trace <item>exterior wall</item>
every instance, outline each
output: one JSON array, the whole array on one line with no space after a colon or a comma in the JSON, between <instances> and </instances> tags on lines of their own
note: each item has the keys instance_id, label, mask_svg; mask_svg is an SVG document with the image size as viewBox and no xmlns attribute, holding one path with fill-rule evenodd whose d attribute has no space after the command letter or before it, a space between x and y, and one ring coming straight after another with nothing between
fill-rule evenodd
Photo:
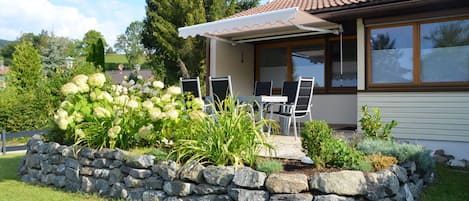
<instances>
[{"instance_id":1,"label":"exterior wall","mask_svg":"<svg viewBox=\"0 0 469 201\"><path fill-rule=\"evenodd\" d=\"M469 160L469 92L383 92L381 93L358 93L358 99L357 114L360 115L360 106L365 105L379 108L384 122L389 122L392 120L396 120L398 124L393 130L393 135L400 139L406 139L417 142L424 141L428 141L432 148L438 145L431 141L441 141L442 146L444 141L453 143L446 143L448 148L459 152L449 153L455 155L466 154L465 158ZM459 146L462 150L451 148L451 144L457 142L467 144L464 146Z\"/></svg>"},{"instance_id":2,"label":"exterior wall","mask_svg":"<svg viewBox=\"0 0 469 201\"><path fill-rule=\"evenodd\" d=\"M212 39L210 45L211 50L210 57L210 75L214 77L225 76L231 75L232 83L233 90L235 95L252 95L254 88L254 46L250 44L238 44L234 45L224 42L219 41Z\"/></svg>"},{"instance_id":3,"label":"exterior wall","mask_svg":"<svg viewBox=\"0 0 469 201\"><path fill-rule=\"evenodd\" d=\"M315 94L313 97L312 118L316 120L324 120L331 124L356 124L357 120L357 114L356 116L357 106L357 97L355 94L339 95L321 95Z\"/></svg>"},{"instance_id":4,"label":"exterior wall","mask_svg":"<svg viewBox=\"0 0 469 201\"><path fill-rule=\"evenodd\" d=\"M365 74L366 70L365 65L365 46L366 42L365 29L363 22L364 21L360 18L356 20L357 28L357 89L360 90L364 90L365 88Z\"/></svg>"}]
</instances>

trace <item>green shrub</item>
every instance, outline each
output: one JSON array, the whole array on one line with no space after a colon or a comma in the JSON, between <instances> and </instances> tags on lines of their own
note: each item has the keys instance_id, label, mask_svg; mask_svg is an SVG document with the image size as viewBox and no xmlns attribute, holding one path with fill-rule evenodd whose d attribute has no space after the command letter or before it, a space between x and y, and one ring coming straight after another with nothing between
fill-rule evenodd
<instances>
[{"instance_id":1,"label":"green shrub","mask_svg":"<svg viewBox=\"0 0 469 201\"><path fill-rule=\"evenodd\" d=\"M257 166L256 170L267 173L268 174L277 173L284 170L284 168L281 162L277 160L263 160L259 162L258 161L256 168Z\"/></svg>"},{"instance_id":2,"label":"green shrub","mask_svg":"<svg viewBox=\"0 0 469 201\"><path fill-rule=\"evenodd\" d=\"M245 109L238 107L235 98L231 97L223 101L218 106L222 109L216 112L211 116L206 116L202 117L198 120L193 121L186 128L179 131L180 138L174 142L174 153L176 153L179 161L187 162L195 160L216 165L232 165L237 166L246 164L252 167L261 148L273 149L271 144L267 143L265 136L259 129L267 125L267 121L255 121L255 116ZM214 105L211 111L216 111Z\"/></svg>"},{"instance_id":3,"label":"green shrub","mask_svg":"<svg viewBox=\"0 0 469 201\"><path fill-rule=\"evenodd\" d=\"M377 138L388 140L392 140L391 132L392 128L394 128L397 124L397 122L393 120L389 123L384 125L381 121L381 116L378 108L373 108L373 110L374 114L369 113L369 111L367 105L365 105L361 107L361 109L362 115L360 121L362 131L363 130L364 134L366 137Z\"/></svg>"},{"instance_id":4,"label":"green shrub","mask_svg":"<svg viewBox=\"0 0 469 201\"><path fill-rule=\"evenodd\" d=\"M430 154L430 151L425 149L422 145L410 144L399 143L394 141L390 141L375 139L366 139L357 145L356 149L361 151L368 155L379 154L396 157L399 163L404 163L408 161L413 161L416 163L418 172L423 175L424 174L433 171L434 167L434 162Z\"/></svg>"},{"instance_id":5,"label":"green shrub","mask_svg":"<svg viewBox=\"0 0 469 201\"><path fill-rule=\"evenodd\" d=\"M326 166L327 165L335 167L339 167L352 168L357 167L363 159L363 154L353 149L352 147L348 146L346 142L342 140L332 138L333 130L329 127L325 121L311 121L305 123L305 128L301 131L302 141L302 146L306 151L308 156L315 161L315 164L320 167Z\"/></svg>"}]
</instances>

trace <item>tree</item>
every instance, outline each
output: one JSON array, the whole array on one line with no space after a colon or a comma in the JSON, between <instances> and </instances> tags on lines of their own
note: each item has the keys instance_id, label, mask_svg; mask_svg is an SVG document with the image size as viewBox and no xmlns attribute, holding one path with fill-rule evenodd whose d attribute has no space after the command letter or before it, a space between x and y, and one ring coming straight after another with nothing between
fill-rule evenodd
<instances>
[{"instance_id":1,"label":"tree","mask_svg":"<svg viewBox=\"0 0 469 201\"><path fill-rule=\"evenodd\" d=\"M13 84L17 89L25 91L31 89L35 89L37 84L41 80L42 76L40 69L42 65L40 55L37 49L34 48L31 42L23 41L17 45L13 54L13 62L11 70L11 83L9 79L9 83Z\"/></svg>"},{"instance_id":2,"label":"tree","mask_svg":"<svg viewBox=\"0 0 469 201\"><path fill-rule=\"evenodd\" d=\"M103 45L104 48L105 46L106 48L107 44L103 36L100 32L94 30L90 30L86 33L85 34L81 44L81 48L83 49L83 52L85 55L89 55L93 50L92 45L97 43L99 38L100 40L101 38Z\"/></svg>"},{"instance_id":3,"label":"tree","mask_svg":"<svg viewBox=\"0 0 469 201\"><path fill-rule=\"evenodd\" d=\"M86 61L93 63L95 66L96 67L104 68L105 61L104 50L104 45L102 39L98 39L96 43L92 44L89 49L90 49L87 56Z\"/></svg>"},{"instance_id":4,"label":"tree","mask_svg":"<svg viewBox=\"0 0 469 201\"><path fill-rule=\"evenodd\" d=\"M64 60L66 56L67 56L65 51L67 47L67 43L63 40L60 39L62 38L57 37L53 34L52 33L49 39L48 38L48 43L46 47L42 49L41 50L41 56L43 64L42 66L42 70L45 74L49 76L53 73L59 72L62 67L63 69L64 65Z\"/></svg>"},{"instance_id":5,"label":"tree","mask_svg":"<svg viewBox=\"0 0 469 201\"><path fill-rule=\"evenodd\" d=\"M144 51L144 48L142 42L142 36L143 26L144 26L143 22L137 21L133 21L127 28L124 34L119 35L117 41L115 45L115 49L118 51L124 52L128 61L130 66L134 66L134 64L137 64L139 57L143 55Z\"/></svg>"},{"instance_id":6,"label":"tree","mask_svg":"<svg viewBox=\"0 0 469 201\"><path fill-rule=\"evenodd\" d=\"M146 0L147 5L146 10L146 17L144 21L143 37L142 42L148 51L150 61L156 72L164 74L155 76L165 77L167 82L173 83L177 81L178 74L185 77L194 76L198 76L204 71L205 45L205 40L199 37L183 39L178 36L177 28L187 26L203 23L209 21L220 19L226 16L233 14L241 9L247 8L246 5L257 5L258 0L193 0ZM246 3L251 1L252 4Z\"/></svg>"}]
</instances>

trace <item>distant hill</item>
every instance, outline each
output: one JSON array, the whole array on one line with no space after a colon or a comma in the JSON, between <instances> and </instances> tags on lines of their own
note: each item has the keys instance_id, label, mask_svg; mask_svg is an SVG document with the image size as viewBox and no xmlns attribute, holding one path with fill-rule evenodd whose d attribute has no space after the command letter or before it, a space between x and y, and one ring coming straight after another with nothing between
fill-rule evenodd
<instances>
[{"instance_id":1,"label":"distant hill","mask_svg":"<svg viewBox=\"0 0 469 201\"><path fill-rule=\"evenodd\" d=\"M5 45L11 42L11 41L0 39L0 49Z\"/></svg>"}]
</instances>

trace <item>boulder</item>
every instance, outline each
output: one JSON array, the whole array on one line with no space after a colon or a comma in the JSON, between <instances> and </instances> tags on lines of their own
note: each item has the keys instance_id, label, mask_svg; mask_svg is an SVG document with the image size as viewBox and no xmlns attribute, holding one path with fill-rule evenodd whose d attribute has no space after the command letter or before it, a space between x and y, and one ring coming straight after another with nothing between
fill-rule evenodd
<instances>
[{"instance_id":1,"label":"boulder","mask_svg":"<svg viewBox=\"0 0 469 201\"><path fill-rule=\"evenodd\" d=\"M269 197L269 193L267 191L257 190L250 190L235 188L231 188L228 193L231 198L237 201L268 201Z\"/></svg>"},{"instance_id":2,"label":"boulder","mask_svg":"<svg viewBox=\"0 0 469 201\"><path fill-rule=\"evenodd\" d=\"M65 186L66 182L66 177L64 176L56 176L54 182L53 180L53 185L58 188L63 188Z\"/></svg>"},{"instance_id":3,"label":"boulder","mask_svg":"<svg viewBox=\"0 0 469 201\"><path fill-rule=\"evenodd\" d=\"M226 186L231 183L232 180L234 176L234 168L232 167L218 166L208 166L210 167L206 167L203 171L203 174L205 181L209 184L222 186Z\"/></svg>"},{"instance_id":4,"label":"boulder","mask_svg":"<svg viewBox=\"0 0 469 201\"><path fill-rule=\"evenodd\" d=\"M26 158L25 162L27 167L32 168L40 169L41 158L39 154L34 154L30 155L30 156Z\"/></svg>"},{"instance_id":5,"label":"boulder","mask_svg":"<svg viewBox=\"0 0 469 201\"><path fill-rule=\"evenodd\" d=\"M307 177L303 174L271 174L267 179L265 185L267 189L270 193L298 193L309 190L308 189L308 182Z\"/></svg>"},{"instance_id":6,"label":"boulder","mask_svg":"<svg viewBox=\"0 0 469 201\"><path fill-rule=\"evenodd\" d=\"M458 160L452 159L453 160L449 160L448 163L450 166L457 167L464 167L462 168L466 167L466 162L462 160Z\"/></svg>"},{"instance_id":7,"label":"boulder","mask_svg":"<svg viewBox=\"0 0 469 201\"><path fill-rule=\"evenodd\" d=\"M132 156L126 161L126 165L133 168L138 168L145 169L151 167L154 163L155 156L147 155L139 155L137 156Z\"/></svg>"},{"instance_id":8,"label":"boulder","mask_svg":"<svg viewBox=\"0 0 469 201\"><path fill-rule=\"evenodd\" d=\"M105 158L96 158L98 159L94 159L91 165L94 167L99 168L109 168L110 164L111 165L112 162L113 161Z\"/></svg>"},{"instance_id":9,"label":"boulder","mask_svg":"<svg viewBox=\"0 0 469 201\"><path fill-rule=\"evenodd\" d=\"M416 169L416 165L414 161L410 161L403 163L401 166L407 170L407 174L409 175L413 175L415 173Z\"/></svg>"},{"instance_id":10,"label":"boulder","mask_svg":"<svg viewBox=\"0 0 469 201\"><path fill-rule=\"evenodd\" d=\"M120 169L118 168L113 168L115 169L111 169L109 175L109 181L111 184L118 183L122 182L124 176L123 175Z\"/></svg>"},{"instance_id":11,"label":"boulder","mask_svg":"<svg viewBox=\"0 0 469 201\"><path fill-rule=\"evenodd\" d=\"M194 193L199 195L216 194L226 194L227 190L226 187L219 186L206 184L197 184L199 185L194 185L193 190Z\"/></svg>"},{"instance_id":12,"label":"boulder","mask_svg":"<svg viewBox=\"0 0 469 201\"><path fill-rule=\"evenodd\" d=\"M257 189L261 188L264 184L267 175L263 172L256 171L248 167L242 167L237 169L234 175L233 179L233 183L238 186L253 189Z\"/></svg>"},{"instance_id":13,"label":"boulder","mask_svg":"<svg viewBox=\"0 0 469 201\"><path fill-rule=\"evenodd\" d=\"M187 201L232 201L232 199L227 195L204 195L200 196L192 196L186 197L182 200ZM167 201L169 200L164 200ZM176 200L178 200L177 198Z\"/></svg>"},{"instance_id":14,"label":"boulder","mask_svg":"<svg viewBox=\"0 0 469 201\"><path fill-rule=\"evenodd\" d=\"M126 198L128 194L127 189L126 189L124 184L122 183L115 183L111 186L109 196L112 198Z\"/></svg>"},{"instance_id":15,"label":"boulder","mask_svg":"<svg viewBox=\"0 0 469 201\"><path fill-rule=\"evenodd\" d=\"M413 196L409 188L408 184L404 184L404 185L400 187L398 196L396 198L397 201L414 201L414 200Z\"/></svg>"},{"instance_id":16,"label":"boulder","mask_svg":"<svg viewBox=\"0 0 469 201\"><path fill-rule=\"evenodd\" d=\"M396 195L398 193L399 189L399 181L396 175L395 175L389 170L381 170L381 171L374 173L368 173L365 177L368 183L366 198L370 200L377 200L382 199L388 197L392 197Z\"/></svg>"},{"instance_id":17,"label":"boulder","mask_svg":"<svg viewBox=\"0 0 469 201\"><path fill-rule=\"evenodd\" d=\"M153 176L144 180L144 185L145 189L158 190L164 189L163 188L164 181L162 177L158 176Z\"/></svg>"},{"instance_id":18,"label":"boulder","mask_svg":"<svg viewBox=\"0 0 469 201\"><path fill-rule=\"evenodd\" d=\"M358 195L362 195L366 194L367 185L365 177L362 171L353 171L345 170L345 171L326 173L320 173L314 174L311 178L310 182L310 186L311 190L317 190L324 193L329 194L349 195L352 196Z\"/></svg>"},{"instance_id":19,"label":"boulder","mask_svg":"<svg viewBox=\"0 0 469 201\"><path fill-rule=\"evenodd\" d=\"M86 147L85 147L80 150L78 155L85 158L89 159L93 159L95 158L94 154L96 153L96 150Z\"/></svg>"},{"instance_id":20,"label":"boulder","mask_svg":"<svg viewBox=\"0 0 469 201\"><path fill-rule=\"evenodd\" d=\"M160 161L158 164L152 167L152 171L155 173L156 173L162 177L166 180L171 181L177 178L177 172L179 168L179 166L173 161Z\"/></svg>"},{"instance_id":21,"label":"boulder","mask_svg":"<svg viewBox=\"0 0 469 201\"><path fill-rule=\"evenodd\" d=\"M148 190L144 192L143 192L142 196L142 200L145 201L163 201L167 196L167 195L164 191Z\"/></svg>"},{"instance_id":22,"label":"boulder","mask_svg":"<svg viewBox=\"0 0 469 201\"><path fill-rule=\"evenodd\" d=\"M329 195L322 195L314 196L314 201L355 201L355 199L354 198L338 196L338 195L331 194Z\"/></svg>"},{"instance_id":23,"label":"boulder","mask_svg":"<svg viewBox=\"0 0 469 201\"><path fill-rule=\"evenodd\" d=\"M71 167L67 167L65 171L65 176L69 181L74 182L80 182L79 171L80 170L69 168Z\"/></svg>"},{"instance_id":24,"label":"boulder","mask_svg":"<svg viewBox=\"0 0 469 201\"><path fill-rule=\"evenodd\" d=\"M192 192L192 186L193 184L180 181L169 181L164 183L163 189L168 195L173 196L187 196L191 194Z\"/></svg>"},{"instance_id":25,"label":"boulder","mask_svg":"<svg viewBox=\"0 0 469 201\"><path fill-rule=\"evenodd\" d=\"M95 169L90 167L82 167L81 169L80 167L79 174L81 175L92 176L93 174Z\"/></svg>"},{"instance_id":26,"label":"boulder","mask_svg":"<svg viewBox=\"0 0 469 201\"><path fill-rule=\"evenodd\" d=\"M407 172L406 169L400 166L396 165L391 165L390 169L397 177L399 179L400 183L406 183L408 180Z\"/></svg>"},{"instance_id":27,"label":"boulder","mask_svg":"<svg viewBox=\"0 0 469 201\"><path fill-rule=\"evenodd\" d=\"M204 167L198 162L194 160L180 168L179 171L179 177L181 180L190 181L198 183L203 183L204 180L202 170L203 172Z\"/></svg>"},{"instance_id":28,"label":"boulder","mask_svg":"<svg viewBox=\"0 0 469 201\"><path fill-rule=\"evenodd\" d=\"M65 175L65 172L66 168L64 164L59 164L61 165L57 165L55 168L55 174L60 175Z\"/></svg>"},{"instance_id":29,"label":"boulder","mask_svg":"<svg viewBox=\"0 0 469 201\"><path fill-rule=\"evenodd\" d=\"M408 183L409 189L413 196L415 200L419 200L420 195L423 189L423 180L422 179L418 180L418 181L414 183L410 182Z\"/></svg>"},{"instance_id":30,"label":"boulder","mask_svg":"<svg viewBox=\"0 0 469 201\"><path fill-rule=\"evenodd\" d=\"M106 180L102 179L98 179L97 181L96 179L96 190L99 195L104 196L109 195L110 191L110 185Z\"/></svg>"},{"instance_id":31,"label":"boulder","mask_svg":"<svg viewBox=\"0 0 469 201\"><path fill-rule=\"evenodd\" d=\"M52 164L59 165L64 163L64 157L60 154L61 155L57 154L53 154L55 155L51 155L49 158L50 163Z\"/></svg>"},{"instance_id":32,"label":"boulder","mask_svg":"<svg viewBox=\"0 0 469 201\"><path fill-rule=\"evenodd\" d=\"M92 166L92 162L93 162L92 160L85 157L79 157L78 162L80 165L87 166Z\"/></svg>"},{"instance_id":33,"label":"boulder","mask_svg":"<svg viewBox=\"0 0 469 201\"><path fill-rule=\"evenodd\" d=\"M75 151L73 147L71 146L67 146L62 148L60 147L57 149L62 151L61 152L61 153L63 157L70 158L74 158L75 156Z\"/></svg>"},{"instance_id":34,"label":"boulder","mask_svg":"<svg viewBox=\"0 0 469 201\"><path fill-rule=\"evenodd\" d=\"M126 187L129 188L143 188L144 186L144 180L138 179L135 178L131 176L128 176L124 178L124 182Z\"/></svg>"},{"instance_id":35,"label":"boulder","mask_svg":"<svg viewBox=\"0 0 469 201\"><path fill-rule=\"evenodd\" d=\"M129 175L130 175L135 178L142 179L144 179L150 177L152 175L152 171L147 169L136 169L132 168L131 170L130 168Z\"/></svg>"},{"instance_id":36,"label":"boulder","mask_svg":"<svg viewBox=\"0 0 469 201\"><path fill-rule=\"evenodd\" d=\"M66 158L65 161L65 166L69 168L75 169L76 170L80 168L80 163L79 165L78 161L75 160L70 158Z\"/></svg>"},{"instance_id":37,"label":"boulder","mask_svg":"<svg viewBox=\"0 0 469 201\"><path fill-rule=\"evenodd\" d=\"M95 169L94 172L94 176L98 178L104 179L108 179L110 174L110 170L106 169Z\"/></svg>"},{"instance_id":38,"label":"boulder","mask_svg":"<svg viewBox=\"0 0 469 201\"><path fill-rule=\"evenodd\" d=\"M275 194L270 196L270 201L311 201L313 200L313 196L310 194Z\"/></svg>"},{"instance_id":39,"label":"boulder","mask_svg":"<svg viewBox=\"0 0 469 201\"><path fill-rule=\"evenodd\" d=\"M96 181L93 177L89 177L83 176L82 178L81 187L81 191L89 193L92 192L96 192Z\"/></svg>"},{"instance_id":40,"label":"boulder","mask_svg":"<svg viewBox=\"0 0 469 201\"><path fill-rule=\"evenodd\" d=\"M112 168L110 169L114 168L118 168L122 166L123 164L124 163L120 160L112 160L114 161L110 164L109 168Z\"/></svg>"},{"instance_id":41,"label":"boulder","mask_svg":"<svg viewBox=\"0 0 469 201\"><path fill-rule=\"evenodd\" d=\"M145 189L139 188L135 189L133 189L128 192L128 195L127 200L132 201L141 201L143 197L143 193L145 192Z\"/></svg>"}]
</instances>

